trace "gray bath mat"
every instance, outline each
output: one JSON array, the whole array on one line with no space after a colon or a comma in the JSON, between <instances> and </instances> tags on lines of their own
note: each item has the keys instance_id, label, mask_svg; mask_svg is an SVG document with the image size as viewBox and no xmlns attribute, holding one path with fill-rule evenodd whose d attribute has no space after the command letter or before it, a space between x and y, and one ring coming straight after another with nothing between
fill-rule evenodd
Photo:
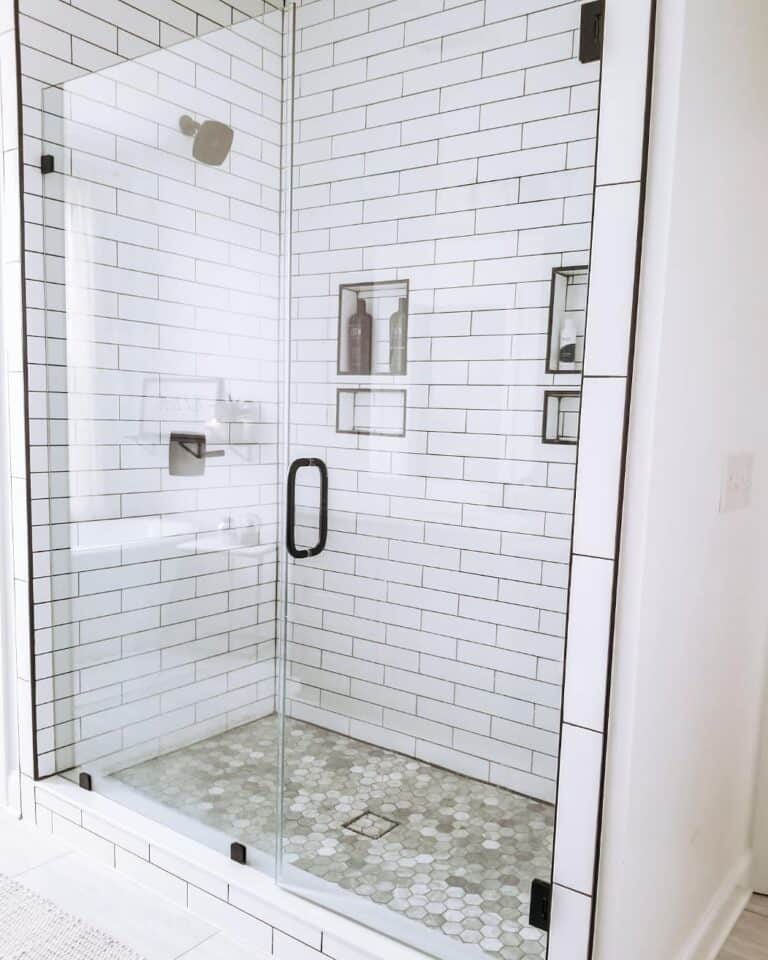
<instances>
[{"instance_id":1,"label":"gray bath mat","mask_svg":"<svg viewBox=\"0 0 768 960\"><path fill-rule=\"evenodd\" d=\"M9 878L0 875L0 960L142 960L135 952L103 932L88 925L81 920L60 910L57 906Z\"/></svg>"}]
</instances>

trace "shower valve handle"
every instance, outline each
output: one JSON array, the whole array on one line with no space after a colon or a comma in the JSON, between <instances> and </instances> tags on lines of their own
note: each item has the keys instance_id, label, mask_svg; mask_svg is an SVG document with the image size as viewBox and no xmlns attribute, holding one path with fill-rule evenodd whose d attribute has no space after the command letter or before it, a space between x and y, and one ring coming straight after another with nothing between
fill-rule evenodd
<instances>
[{"instance_id":1,"label":"shower valve handle","mask_svg":"<svg viewBox=\"0 0 768 960\"><path fill-rule=\"evenodd\" d=\"M210 450L207 449L207 440L204 434L192 434L172 433L170 437L170 444L176 444L187 453L198 460L216 457L224 457L226 452L224 449Z\"/></svg>"}]
</instances>

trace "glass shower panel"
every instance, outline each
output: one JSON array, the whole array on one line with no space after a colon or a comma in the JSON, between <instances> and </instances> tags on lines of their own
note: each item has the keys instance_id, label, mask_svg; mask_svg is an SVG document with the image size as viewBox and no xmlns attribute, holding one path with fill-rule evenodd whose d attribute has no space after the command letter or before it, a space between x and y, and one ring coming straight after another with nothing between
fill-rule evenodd
<instances>
[{"instance_id":1,"label":"glass shower panel","mask_svg":"<svg viewBox=\"0 0 768 960\"><path fill-rule=\"evenodd\" d=\"M45 298L49 423L47 475L51 499L51 543L38 543L38 560L51 569L52 601L39 609L38 638L51 646L52 677L42 696L41 742L53 752L56 772L65 772L228 853L234 840L248 846L252 863L274 855L276 749L266 746L259 756L259 772L242 773L259 745L253 722L274 717L277 556L279 255L283 13L265 5L265 14L44 90L43 119L49 171L44 174Z\"/></svg>"},{"instance_id":2,"label":"glass shower panel","mask_svg":"<svg viewBox=\"0 0 768 960\"><path fill-rule=\"evenodd\" d=\"M482 0L420 15L414 4L346 2L291 4L43 91L44 160L42 220L45 280L36 315L45 326L45 384L39 385L48 423L37 482L50 495L49 537L36 537L36 568L49 577L50 595L37 597L37 653L50 651L50 675L38 674L38 732L46 769L66 774L254 866L276 872L281 885L439 957L544 958L558 762L570 547L593 197L599 67L577 59L580 3L510 5Z\"/></svg>"},{"instance_id":3,"label":"glass shower panel","mask_svg":"<svg viewBox=\"0 0 768 960\"><path fill-rule=\"evenodd\" d=\"M288 445L295 484L289 484L285 641L282 659L283 757L279 878L288 888L438 957L544 958L551 872L571 536L594 177L599 65L578 61L579 3L515 5L483 1L420 15L416 4L345 4L344 16L318 4L297 5L292 141L292 247Z\"/></svg>"}]
</instances>

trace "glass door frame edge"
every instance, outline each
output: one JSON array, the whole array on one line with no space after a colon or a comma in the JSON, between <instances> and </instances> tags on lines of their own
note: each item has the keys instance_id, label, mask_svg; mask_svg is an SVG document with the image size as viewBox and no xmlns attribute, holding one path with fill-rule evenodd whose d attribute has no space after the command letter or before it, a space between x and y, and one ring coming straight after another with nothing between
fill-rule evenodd
<instances>
[{"instance_id":1,"label":"glass door frame edge","mask_svg":"<svg viewBox=\"0 0 768 960\"><path fill-rule=\"evenodd\" d=\"M283 6L283 72L281 204L280 209L280 280L278 341L279 345L278 460L278 533L277 552L275 674L276 679L275 708L277 714L278 742L275 801L275 838L273 879L280 886L283 865L282 852L284 806L282 801L285 781L285 740L287 661L288 563L286 517L287 513L286 486L291 444L291 353L293 252L294 122L296 44L296 6L294 0L289 0Z\"/></svg>"}]
</instances>

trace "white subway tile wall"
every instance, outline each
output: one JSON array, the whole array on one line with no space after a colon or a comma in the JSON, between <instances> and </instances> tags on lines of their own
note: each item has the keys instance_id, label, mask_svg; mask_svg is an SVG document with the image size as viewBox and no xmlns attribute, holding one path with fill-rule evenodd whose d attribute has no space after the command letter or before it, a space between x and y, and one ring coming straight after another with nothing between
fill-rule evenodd
<instances>
[{"instance_id":1,"label":"white subway tile wall","mask_svg":"<svg viewBox=\"0 0 768 960\"><path fill-rule=\"evenodd\" d=\"M278 292L283 13L258 0L152 1L141 5L21 0L21 32L26 144L27 282L32 446L38 749L42 775L96 760L117 768L273 712L275 679ZM198 122L217 119L235 130L231 153L220 167L193 161L191 140L178 127L184 113ZM204 476L170 476L168 468L170 431L203 433L225 456L207 461ZM40 177L42 154L54 155L56 172Z\"/></svg>"},{"instance_id":2,"label":"white subway tile wall","mask_svg":"<svg viewBox=\"0 0 768 960\"><path fill-rule=\"evenodd\" d=\"M579 376L545 374L551 269L589 263L600 65L578 62L579 4L482 0L468 3L313 0L297 7L291 386L291 456L319 456L330 470L329 545L322 555L290 566L288 710L299 718L547 800L554 800L576 448L540 442L545 387L579 387ZM410 305L407 375L336 376L339 284L409 279ZM407 432L404 439L336 433L336 389L358 386L407 388ZM317 495L301 489L299 517L309 544L317 523Z\"/></svg>"}]
</instances>

